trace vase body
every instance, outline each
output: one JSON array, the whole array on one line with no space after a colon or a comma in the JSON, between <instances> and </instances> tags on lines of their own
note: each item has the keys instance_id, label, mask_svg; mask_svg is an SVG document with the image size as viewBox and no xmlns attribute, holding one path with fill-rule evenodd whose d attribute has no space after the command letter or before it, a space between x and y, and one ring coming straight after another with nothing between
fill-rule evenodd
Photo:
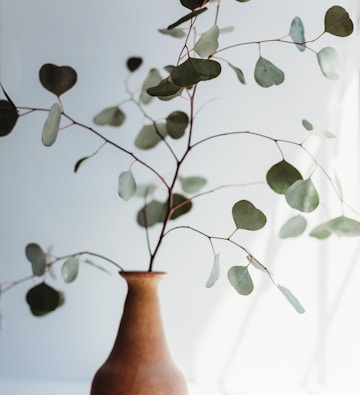
<instances>
[{"instance_id":1,"label":"vase body","mask_svg":"<svg viewBox=\"0 0 360 395\"><path fill-rule=\"evenodd\" d=\"M164 277L165 273L155 272L119 272L128 284L128 292L125 300L123 313L114 346L107 359L94 376L91 388L91 395L187 395L187 386L184 378L173 362L169 352L162 323L158 293L158 283Z\"/></svg>"}]
</instances>

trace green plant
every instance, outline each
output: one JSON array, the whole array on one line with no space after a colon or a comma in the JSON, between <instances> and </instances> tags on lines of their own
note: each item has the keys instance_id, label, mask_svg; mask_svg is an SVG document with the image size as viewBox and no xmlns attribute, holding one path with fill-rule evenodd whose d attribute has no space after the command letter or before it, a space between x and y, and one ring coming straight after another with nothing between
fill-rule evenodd
<instances>
[{"instance_id":1,"label":"green plant","mask_svg":"<svg viewBox=\"0 0 360 395\"><path fill-rule=\"evenodd\" d=\"M299 313L304 311L302 306L287 288L277 283L269 271L248 248L235 241L233 236L241 230L254 231L264 228L267 221L266 215L251 202L243 198L234 202L230 209L235 227L230 235L213 236L203 232L201 228L182 224L170 227L173 221L191 211L195 202L205 195L214 194L227 187L237 188L243 184L222 185L205 191L207 179L201 175L183 176L182 170L190 155L196 152L199 148L226 138L248 136L273 142L279 150L281 158L266 171L266 182L275 193L284 196L287 203L294 209L302 213L310 213L319 206L319 195L310 175L304 178L300 171L288 160L281 145L292 145L305 153L313 163L315 170L322 172L343 205L344 201L336 182L332 180L305 146L306 138L300 142L274 138L264 134L247 130L224 131L197 138L196 134L197 118L196 107L198 92L204 84L221 76L224 67L233 72L234 81L245 85L245 75L241 69L223 58L228 50L240 49L246 45L258 45L259 55L254 68L254 79L263 89L284 83L284 72L269 60L262 56L261 48L269 42L285 44L316 57L321 70L326 78L333 80L339 78L339 59L335 49L327 47L317 52L311 48L311 43L320 40L325 33L344 38L353 32L353 24L347 12L340 6L331 7L326 13L322 33L314 39L306 40L302 20L297 17L291 22L289 32L282 38L250 42L243 42L224 47L220 46L222 30L218 26L220 2L182 0L182 4L190 12L160 33L185 41L174 64L164 68L167 74L164 78L157 69L151 69L141 87L140 95L128 87L129 78L125 82L128 96L121 104L104 109L93 118L96 128L80 123L66 112L60 97L77 83L77 72L71 67L46 64L40 69L39 78L43 87L55 95L58 100L49 108L26 107L15 104L6 89L2 87L5 99L0 101L0 135L5 136L13 131L19 119L38 111L47 114L41 140L45 146L53 146L60 131L70 127L79 127L98 137L101 143L97 150L82 158L75 164L74 171L78 172L90 159L99 154L104 146L110 146L134 160L129 168L120 173L118 183L118 193L125 202L137 195L144 201L137 213L137 222L146 232L149 260L147 270L152 271L160 248L167 235L182 228L195 232L208 240L214 254L213 268L207 283L208 288L219 278L219 254L214 245L214 239L237 246L247 257L247 264L232 266L228 271L228 280L240 295L249 295L254 288L249 269L251 265L266 274ZM58 257L43 250L36 242L26 245L26 255L32 266L32 274L27 278L1 285L0 291L5 292L20 282L37 276L42 280L28 291L27 300L34 315L44 315L63 304L63 294L46 283L44 276L57 262L62 262L62 276L67 283L77 278L80 260L93 264L87 257L99 257L123 270L116 262L98 254L85 251ZM98 127L121 127L127 119L123 108L126 103L133 103L146 123L135 137L134 151L107 138L105 134L98 131ZM342 236L360 236L360 223L342 214L329 220L313 229L309 235L321 239L334 234ZM143 158L142 152L160 147L164 147L174 168L159 169ZM293 237L304 233L307 219L301 214L297 214L284 225L279 234L283 237ZM174 107L160 122L152 117L148 108L154 100L174 103ZM133 168L142 165L157 182L137 186ZM129 58L127 64L130 78L135 79L136 71L142 66L142 58L133 56ZM208 28L202 35L197 32L197 22L207 19ZM308 120L304 120L303 125L307 134L319 133ZM216 155L221 160L221 152Z\"/></svg>"}]
</instances>

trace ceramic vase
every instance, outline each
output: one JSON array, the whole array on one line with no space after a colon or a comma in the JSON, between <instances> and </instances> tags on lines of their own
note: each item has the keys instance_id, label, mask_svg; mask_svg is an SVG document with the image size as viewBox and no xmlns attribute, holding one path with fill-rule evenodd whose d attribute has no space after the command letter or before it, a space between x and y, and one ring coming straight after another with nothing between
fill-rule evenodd
<instances>
[{"instance_id":1,"label":"ceramic vase","mask_svg":"<svg viewBox=\"0 0 360 395\"><path fill-rule=\"evenodd\" d=\"M127 283L128 289L123 312L115 342L108 358L95 375L91 387L91 395L187 395L187 387L185 379L172 360L167 344L163 327L158 294L158 286L165 273L159 272L119 272Z\"/></svg>"}]
</instances>

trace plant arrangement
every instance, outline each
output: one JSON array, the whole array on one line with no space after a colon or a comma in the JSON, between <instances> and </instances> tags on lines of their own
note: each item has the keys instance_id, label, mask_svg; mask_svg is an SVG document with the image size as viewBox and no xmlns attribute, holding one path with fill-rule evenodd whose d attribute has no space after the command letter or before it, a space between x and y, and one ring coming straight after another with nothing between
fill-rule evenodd
<instances>
[{"instance_id":1,"label":"plant arrangement","mask_svg":"<svg viewBox=\"0 0 360 395\"><path fill-rule=\"evenodd\" d=\"M195 155L199 148L212 150L220 139L236 138L241 140L245 135L272 142L279 153L279 160L264 171L264 184L293 209L295 213L280 229L280 238L295 237L304 233L307 225L306 214L312 212L319 206L320 198L312 177L315 172L320 172L330 185L341 204L342 210L338 216L319 224L311 230L310 236L321 239L331 236L360 236L360 222L344 214L344 200L337 182L326 171L307 148L306 143L310 136L333 137L330 133L315 126L308 120L303 119L304 139L300 142L274 138L264 133L238 129L236 124L233 130L211 132L205 137L198 137L197 116L199 111L206 111L206 103L198 102L198 93L205 85L222 76L225 67L233 73L235 86L245 85L248 78L241 69L241 59L237 65L225 59L227 51L241 50L244 46L258 46L258 58L253 60L254 66L253 78L260 87L267 89L284 83L285 73L269 59L262 56L262 48L271 41L314 57L324 77L330 80L339 79L340 60L336 49L328 46L316 52L310 45L325 35L346 37L353 33L353 23L345 9L336 5L327 10L319 36L306 40L304 25L300 17L295 17L287 26L283 37L261 41L239 42L226 46L221 45L222 34L230 34L233 28L222 28L219 10L225 5L221 1L181 0L187 14L159 32L183 43L177 59L160 71L156 68L150 69L145 80L137 83L140 89L130 89L130 82L136 80L137 71L144 61L138 56L129 57L126 64L128 73L125 84L127 95L121 102L98 112L93 119L94 125L86 125L69 115L63 95L77 83L77 72L71 66L60 66L49 63L43 65L39 72L40 83L56 99L49 109L32 106L21 106L15 103L5 86L1 85L4 97L0 102L0 136L5 137L15 130L17 122L23 122L34 113L43 113L42 143L46 147L53 146L66 128L81 128L99 139L99 149L79 159L74 166L74 172L81 173L81 168L96 155L101 156L103 147L110 146L129 159L130 165L118 175L118 195L124 202L137 197L140 202L135 221L144 230L149 258L145 271L155 271L158 254L168 235L185 228L207 239L213 252L213 265L205 286L212 287L220 276L220 251L215 248L214 241L218 240L238 248L244 263L230 267L226 273L231 286L241 295L249 295L254 288L250 267L263 272L300 314L305 309L289 289L276 282L271 272L247 247L239 243L235 237L240 232L261 230L267 223L267 217L261 208L241 197L224 209L224 213L232 216L234 228L230 235L210 235L203 231L200 223L198 228L183 222L196 207L196 203L210 194L215 195L225 188L239 188L241 196L241 182L207 189L207 175L184 175L183 168L189 157ZM91 259L98 258L120 270L127 270L113 260L97 253L81 252L71 253L65 256L56 256L36 243L29 243L24 250L31 267L31 275L17 280L0 284L0 293L4 293L20 283L34 278L38 280L27 292L26 299L34 316L46 315L64 303L64 294L48 284L45 277L59 263L64 282L71 282L76 279L81 261L103 268ZM134 147L128 147L109 138L99 129L109 127L117 128L126 124L127 116L124 109L128 105L136 106L142 125L133 137ZM293 165L282 149L285 145L294 146L307 157L313 165L313 173L305 175ZM159 168L143 156L143 152L153 150L155 156L160 146L167 159L166 168ZM151 106L154 101L173 104L173 110L156 119L151 115ZM139 166L146 170L152 182L140 185L135 178ZM206 31L200 33L196 27L199 21L208 25ZM217 152L216 161L226 160L226 152ZM249 0L237 0L239 4Z\"/></svg>"}]
</instances>

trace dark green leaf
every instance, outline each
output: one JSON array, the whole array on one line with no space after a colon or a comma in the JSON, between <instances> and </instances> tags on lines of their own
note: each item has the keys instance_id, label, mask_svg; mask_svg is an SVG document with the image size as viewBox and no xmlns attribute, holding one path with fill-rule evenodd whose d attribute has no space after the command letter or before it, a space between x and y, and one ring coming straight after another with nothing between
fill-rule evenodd
<instances>
[{"instance_id":1,"label":"dark green leaf","mask_svg":"<svg viewBox=\"0 0 360 395\"><path fill-rule=\"evenodd\" d=\"M42 143L48 147L54 144L56 140L58 133L60 125L61 117L61 109L58 103L54 103L51 107L47 118L43 128L42 135Z\"/></svg>"},{"instance_id":2,"label":"dark green leaf","mask_svg":"<svg viewBox=\"0 0 360 395\"><path fill-rule=\"evenodd\" d=\"M326 47L321 50L317 53L317 57L318 63L323 74L327 78L331 80L336 80L339 78L341 69L340 62L340 57L338 53L334 48L330 47Z\"/></svg>"},{"instance_id":3,"label":"dark green leaf","mask_svg":"<svg viewBox=\"0 0 360 395\"><path fill-rule=\"evenodd\" d=\"M59 66L52 64L44 64L39 71L39 75L40 81L44 88L48 90L58 96L63 94L74 86L77 80L77 73L72 67L68 66Z\"/></svg>"},{"instance_id":4,"label":"dark green leaf","mask_svg":"<svg viewBox=\"0 0 360 395\"><path fill-rule=\"evenodd\" d=\"M302 212L310 212L316 209L319 203L319 196L315 187L310 178L306 180L299 180L290 186L286 192L285 197L288 204L293 208L298 210Z\"/></svg>"},{"instance_id":5,"label":"dark green leaf","mask_svg":"<svg viewBox=\"0 0 360 395\"><path fill-rule=\"evenodd\" d=\"M47 283L42 282L29 290L26 295L26 300L30 307L32 314L36 316L42 316L47 314L53 311L64 303L64 297L63 293L58 291L46 284Z\"/></svg>"},{"instance_id":6,"label":"dark green leaf","mask_svg":"<svg viewBox=\"0 0 360 395\"><path fill-rule=\"evenodd\" d=\"M102 126L106 125L113 126L115 127L120 126L124 123L125 119L125 115L121 109L117 106L112 106L114 107L110 107L103 110L93 118L93 122L97 125L101 125Z\"/></svg>"},{"instance_id":7,"label":"dark green leaf","mask_svg":"<svg viewBox=\"0 0 360 395\"><path fill-rule=\"evenodd\" d=\"M189 199L184 196L180 194L179 194L174 193L173 196L172 207L175 208L170 218L172 220L178 218L178 217L183 215L190 211L192 207L192 203Z\"/></svg>"},{"instance_id":8,"label":"dark green leaf","mask_svg":"<svg viewBox=\"0 0 360 395\"><path fill-rule=\"evenodd\" d=\"M307 223L306 219L302 216L301 215L297 215L297 216L291 218L282 226L280 230L279 235L281 238L289 238L296 237L302 234L305 230Z\"/></svg>"},{"instance_id":9,"label":"dark green leaf","mask_svg":"<svg viewBox=\"0 0 360 395\"><path fill-rule=\"evenodd\" d=\"M181 111L173 111L166 119L166 124L167 134L171 137L175 139L177 139L181 138L184 134L187 127L189 123L189 117L185 112Z\"/></svg>"},{"instance_id":10,"label":"dark green leaf","mask_svg":"<svg viewBox=\"0 0 360 395\"><path fill-rule=\"evenodd\" d=\"M61 269L61 273L63 278L65 282L69 283L74 281L77 277L79 272L79 258L77 257L69 257L63 264Z\"/></svg>"},{"instance_id":11,"label":"dark green leaf","mask_svg":"<svg viewBox=\"0 0 360 395\"><path fill-rule=\"evenodd\" d=\"M296 168L286 161L282 160L271 167L267 173L266 178L267 182L271 189L272 189L277 193L281 194L285 194L288 188L296 181L302 179L302 175L300 173Z\"/></svg>"},{"instance_id":12,"label":"dark green leaf","mask_svg":"<svg viewBox=\"0 0 360 395\"><path fill-rule=\"evenodd\" d=\"M136 71L141 65L143 61L144 60L140 57L131 57L127 60L126 64L129 71L132 72Z\"/></svg>"},{"instance_id":13,"label":"dark green leaf","mask_svg":"<svg viewBox=\"0 0 360 395\"><path fill-rule=\"evenodd\" d=\"M7 135L12 131L16 124L18 117L19 117L17 109L11 102L4 100L0 100L0 137L3 137Z\"/></svg>"},{"instance_id":14,"label":"dark green leaf","mask_svg":"<svg viewBox=\"0 0 360 395\"><path fill-rule=\"evenodd\" d=\"M198 82L203 81L210 80L217 77L221 72L221 67L219 63L213 60L193 58L189 57L185 62L174 68L171 74L173 81L176 85L184 87L188 87L198 83Z\"/></svg>"},{"instance_id":15,"label":"dark green leaf","mask_svg":"<svg viewBox=\"0 0 360 395\"><path fill-rule=\"evenodd\" d=\"M46 255L42 249L38 244L34 243L30 243L26 246L25 251L25 253L27 258L31 264L33 273L36 276L41 276L45 273L47 261L46 259Z\"/></svg>"},{"instance_id":16,"label":"dark green leaf","mask_svg":"<svg viewBox=\"0 0 360 395\"><path fill-rule=\"evenodd\" d=\"M345 37L350 35L353 31L354 26L352 21L349 16L349 15L345 9L339 6L334 6L327 10L325 15L325 19L324 23L325 27L325 31L333 35L341 37Z\"/></svg>"},{"instance_id":17,"label":"dark green leaf","mask_svg":"<svg viewBox=\"0 0 360 395\"><path fill-rule=\"evenodd\" d=\"M279 85L283 82L285 77L283 71L281 70L272 63L266 59L260 56L256 64L254 74L255 79L257 83L261 86L266 88L275 85Z\"/></svg>"},{"instance_id":18,"label":"dark green leaf","mask_svg":"<svg viewBox=\"0 0 360 395\"><path fill-rule=\"evenodd\" d=\"M237 292L241 295L248 295L253 292L254 287L253 282L247 267L245 266L234 266L229 269L227 275L230 283Z\"/></svg>"},{"instance_id":19,"label":"dark green leaf","mask_svg":"<svg viewBox=\"0 0 360 395\"><path fill-rule=\"evenodd\" d=\"M153 226L158 223L162 223L164 221L166 214L166 206L164 203L154 200L152 200L139 211L137 215L137 223L141 226L147 228Z\"/></svg>"},{"instance_id":20,"label":"dark green leaf","mask_svg":"<svg viewBox=\"0 0 360 395\"><path fill-rule=\"evenodd\" d=\"M295 17L292 22L291 24L290 31L290 36L292 39L296 44L297 49L300 51L304 51L305 47L302 45L305 41L304 28L302 21L299 17Z\"/></svg>"},{"instance_id":21,"label":"dark green leaf","mask_svg":"<svg viewBox=\"0 0 360 395\"><path fill-rule=\"evenodd\" d=\"M185 7L191 10L195 10L194 9L202 6L206 4L209 0L180 0L181 4Z\"/></svg>"},{"instance_id":22,"label":"dark green leaf","mask_svg":"<svg viewBox=\"0 0 360 395\"><path fill-rule=\"evenodd\" d=\"M135 140L135 146L140 149L146 150L154 147L167 136L167 132L165 123L157 123L155 128L154 124L145 125L141 130L137 136Z\"/></svg>"},{"instance_id":23,"label":"dark green leaf","mask_svg":"<svg viewBox=\"0 0 360 395\"><path fill-rule=\"evenodd\" d=\"M178 94L181 90L182 88L173 83L169 78L167 78L163 80L156 86L148 88L146 92L151 96L155 96L160 98L164 98Z\"/></svg>"},{"instance_id":24,"label":"dark green leaf","mask_svg":"<svg viewBox=\"0 0 360 395\"><path fill-rule=\"evenodd\" d=\"M237 229L242 229L254 231L254 230L258 230L264 227L266 223L266 216L250 202L246 200L241 200L234 204L232 211L232 215Z\"/></svg>"}]
</instances>

